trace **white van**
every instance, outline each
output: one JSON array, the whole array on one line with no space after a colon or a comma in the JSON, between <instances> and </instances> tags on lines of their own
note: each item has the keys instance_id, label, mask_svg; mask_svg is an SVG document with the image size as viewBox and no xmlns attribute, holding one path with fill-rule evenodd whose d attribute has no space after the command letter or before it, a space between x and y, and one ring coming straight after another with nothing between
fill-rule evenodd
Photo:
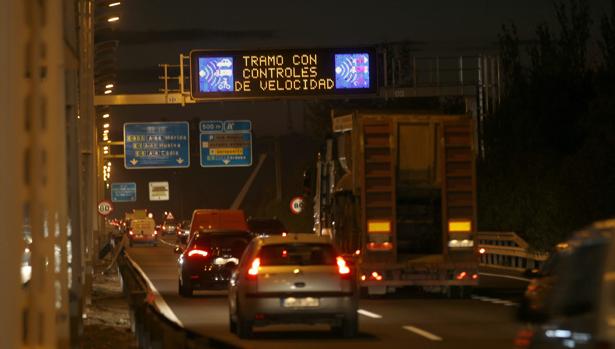
<instances>
[{"instance_id":1,"label":"white van","mask_svg":"<svg viewBox=\"0 0 615 349\"><path fill-rule=\"evenodd\" d=\"M146 243L157 247L158 239L158 233L156 229L155 221L151 218L143 218L141 219L133 219L130 224L130 227L128 233L129 243L131 247L136 243Z\"/></svg>"}]
</instances>

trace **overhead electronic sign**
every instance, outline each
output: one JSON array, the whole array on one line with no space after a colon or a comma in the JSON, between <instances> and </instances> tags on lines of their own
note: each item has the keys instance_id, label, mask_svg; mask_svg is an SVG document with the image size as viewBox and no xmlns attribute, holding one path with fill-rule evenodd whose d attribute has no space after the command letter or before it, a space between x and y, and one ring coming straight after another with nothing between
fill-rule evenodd
<instances>
[{"instance_id":1,"label":"overhead electronic sign","mask_svg":"<svg viewBox=\"0 0 615 349\"><path fill-rule=\"evenodd\" d=\"M190 52L191 66L191 95L196 99L258 98L294 96L313 96L358 95L373 94L377 92L376 53L373 48L362 48L358 49L318 49L234 51L195 50Z\"/></svg>"}]
</instances>

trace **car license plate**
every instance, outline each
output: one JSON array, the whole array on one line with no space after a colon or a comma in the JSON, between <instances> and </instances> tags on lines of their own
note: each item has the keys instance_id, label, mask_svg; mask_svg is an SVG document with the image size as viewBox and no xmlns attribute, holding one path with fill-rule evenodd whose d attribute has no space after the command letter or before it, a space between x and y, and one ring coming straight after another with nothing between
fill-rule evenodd
<instances>
[{"instance_id":1,"label":"car license plate","mask_svg":"<svg viewBox=\"0 0 615 349\"><path fill-rule=\"evenodd\" d=\"M311 297L301 298L289 297L283 299L282 302L283 307L293 308L294 307L298 308L313 307L318 307L319 305L319 300L320 299Z\"/></svg>"}]
</instances>

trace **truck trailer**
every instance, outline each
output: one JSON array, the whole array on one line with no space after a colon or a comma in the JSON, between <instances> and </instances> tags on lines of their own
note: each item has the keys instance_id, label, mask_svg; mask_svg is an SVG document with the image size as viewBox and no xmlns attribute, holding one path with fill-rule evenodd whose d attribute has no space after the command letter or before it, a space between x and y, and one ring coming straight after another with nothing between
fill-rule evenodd
<instances>
[{"instance_id":1,"label":"truck trailer","mask_svg":"<svg viewBox=\"0 0 615 349\"><path fill-rule=\"evenodd\" d=\"M421 113L370 111L356 111L340 116L332 112L333 136L327 140L324 151L319 154L316 167L314 198L314 229L317 234L330 235L346 255L353 255L362 287L370 294L383 294L405 286L419 286L428 291L445 293L454 297L469 295L470 288L478 284L478 254L474 240L476 229L476 207L475 126L472 117L467 115L444 115Z\"/></svg>"}]
</instances>

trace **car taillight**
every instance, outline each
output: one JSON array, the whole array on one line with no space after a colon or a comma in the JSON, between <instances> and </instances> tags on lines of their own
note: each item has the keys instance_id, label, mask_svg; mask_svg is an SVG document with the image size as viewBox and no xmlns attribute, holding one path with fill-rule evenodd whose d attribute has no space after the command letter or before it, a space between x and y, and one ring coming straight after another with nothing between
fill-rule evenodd
<instances>
[{"instance_id":1,"label":"car taillight","mask_svg":"<svg viewBox=\"0 0 615 349\"><path fill-rule=\"evenodd\" d=\"M249 278L253 278L257 276L259 271L260 265L260 258L255 258L252 263L248 271L248 276Z\"/></svg>"},{"instance_id":2,"label":"car taillight","mask_svg":"<svg viewBox=\"0 0 615 349\"><path fill-rule=\"evenodd\" d=\"M462 280L462 279L466 278L467 274L468 273L464 271L460 273L456 276L457 281L458 280Z\"/></svg>"},{"instance_id":3,"label":"car taillight","mask_svg":"<svg viewBox=\"0 0 615 349\"><path fill-rule=\"evenodd\" d=\"M134 234L132 230L130 230L129 233L129 235L133 235Z\"/></svg>"},{"instance_id":4,"label":"car taillight","mask_svg":"<svg viewBox=\"0 0 615 349\"><path fill-rule=\"evenodd\" d=\"M337 265L338 267L338 271L340 275L346 275L350 274L350 269L347 265L345 260L341 257L338 256L336 259Z\"/></svg>"},{"instance_id":5,"label":"car taillight","mask_svg":"<svg viewBox=\"0 0 615 349\"><path fill-rule=\"evenodd\" d=\"M189 257L196 256L207 257L209 253L207 251L198 249L193 249L189 251L188 254Z\"/></svg>"}]
</instances>

